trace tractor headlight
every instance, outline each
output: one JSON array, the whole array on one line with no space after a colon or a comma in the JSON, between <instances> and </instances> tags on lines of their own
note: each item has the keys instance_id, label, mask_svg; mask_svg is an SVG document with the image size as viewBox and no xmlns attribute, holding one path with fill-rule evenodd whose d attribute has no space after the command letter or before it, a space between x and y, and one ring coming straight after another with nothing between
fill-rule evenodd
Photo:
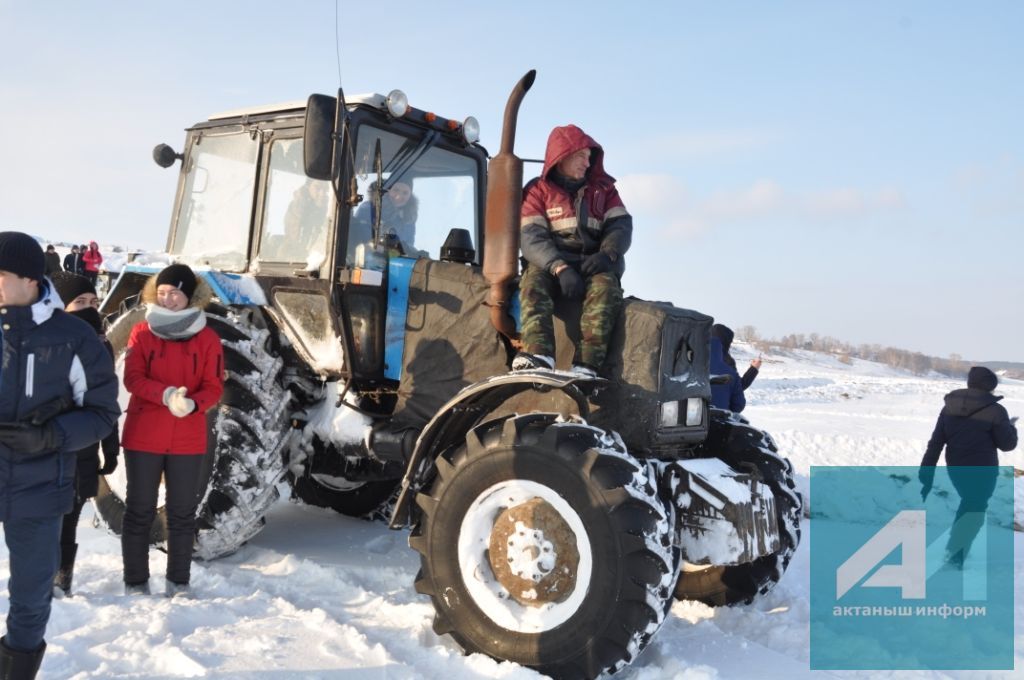
<instances>
[{"instance_id":1,"label":"tractor headlight","mask_svg":"<svg viewBox=\"0 0 1024 680\"><path fill-rule=\"evenodd\" d=\"M694 398L690 397L686 401L685 426L692 426L701 424L703 409L703 400L699 398Z\"/></svg>"},{"instance_id":2,"label":"tractor headlight","mask_svg":"<svg viewBox=\"0 0 1024 680\"><path fill-rule=\"evenodd\" d=\"M399 118L405 115L409 108L408 99L405 93L400 90L396 89L387 94L386 105L388 112L394 117Z\"/></svg>"},{"instance_id":3,"label":"tractor headlight","mask_svg":"<svg viewBox=\"0 0 1024 680\"><path fill-rule=\"evenodd\" d=\"M673 427L677 425L679 420L679 401L671 401L661 403L660 422L660 427Z\"/></svg>"},{"instance_id":4,"label":"tractor headlight","mask_svg":"<svg viewBox=\"0 0 1024 680\"><path fill-rule=\"evenodd\" d=\"M469 116L464 121L462 125L462 135L465 141L469 144L477 142L480 137L480 128L479 123L475 117Z\"/></svg>"}]
</instances>

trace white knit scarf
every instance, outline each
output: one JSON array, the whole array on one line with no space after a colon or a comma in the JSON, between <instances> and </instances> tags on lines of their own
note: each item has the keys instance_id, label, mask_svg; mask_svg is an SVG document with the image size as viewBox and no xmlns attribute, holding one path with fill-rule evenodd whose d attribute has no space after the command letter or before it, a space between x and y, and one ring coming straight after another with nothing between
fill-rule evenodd
<instances>
[{"instance_id":1,"label":"white knit scarf","mask_svg":"<svg viewBox=\"0 0 1024 680\"><path fill-rule=\"evenodd\" d=\"M195 307L190 307L177 311L172 311L154 304L149 304L146 314L146 319L152 332L160 338L171 340L183 340L192 337L206 326L206 318L203 310Z\"/></svg>"}]
</instances>

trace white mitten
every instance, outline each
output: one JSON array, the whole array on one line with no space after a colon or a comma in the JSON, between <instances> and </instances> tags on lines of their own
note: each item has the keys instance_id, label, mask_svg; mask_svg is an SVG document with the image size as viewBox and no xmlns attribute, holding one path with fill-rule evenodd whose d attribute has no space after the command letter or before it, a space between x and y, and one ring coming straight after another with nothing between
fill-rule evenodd
<instances>
[{"instance_id":1,"label":"white mitten","mask_svg":"<svg viewBox=\"0 0 1024 680\"><path fill-rule=\"evenodd\" d=\"M185 387L178 387L170 396L166 398L168 408L174 416L181 418L194 412L196 408L195 402L186 396L187 391Z\"/></svg>"},{"instance_id":2,"label":"white mitten","mask_svg":"<svg viewBox=\"0 0 1024 680\"><path fill-rule=\"evenodd\" d=\"M169 386L163 391L162 402L165 406L167 406L172 395L174 393L177 391L177 387Z\"/></svg>"}]
</instances>

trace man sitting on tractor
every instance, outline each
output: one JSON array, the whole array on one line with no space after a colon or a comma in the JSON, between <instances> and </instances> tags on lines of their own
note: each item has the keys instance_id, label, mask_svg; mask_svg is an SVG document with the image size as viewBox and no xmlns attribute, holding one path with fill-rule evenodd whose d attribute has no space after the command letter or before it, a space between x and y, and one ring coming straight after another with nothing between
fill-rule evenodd
<instances>
[{"instance_id":1,"label":"man sitting on tractor","mask_svg":"<svg viewBox=\"0 0 1024 680\"><path fill-rule=\"evenodd\" d=\"M574 124L553 129L548 139L542 175L526 185L521 215L521 251L527 264L520 283L523 351L517 354L512 365L513 370L553 369L555 350L553 322L554 298L583 299L580 323L580 340L573 359L573 372L593 378L602 368L611 334L622 304L621 277L624 271L624 255L631 243L632 221L615 187L615 180L604 171L602 147Z\"/></svg>"}]
</instances>

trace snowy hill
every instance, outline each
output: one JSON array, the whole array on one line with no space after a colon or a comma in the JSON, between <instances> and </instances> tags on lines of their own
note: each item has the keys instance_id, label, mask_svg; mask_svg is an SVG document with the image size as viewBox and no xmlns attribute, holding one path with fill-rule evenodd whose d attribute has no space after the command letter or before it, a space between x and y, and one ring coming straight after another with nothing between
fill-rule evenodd
<instances>
[{"instance_id":1,"label":"snowy hill","mask_svg":"<svg viewBox=\"0 0 1024 680\"><path fill-rule=\"evenodd\" d=\"M40 678L167 678L190 677L243 678L442 678L446 680L538 678L533 671L477 655L464 657L448 636L439 638L430 630L433 613L429 600L413 591L419 556L406 545L407 532L390 532L384 524L357 520L283 500L270 512L266 529L235 555L215 562L194 564L193 579L197 600L122 597L120 547L117 538L83 525L73 598L55 602L47 637L49 647ZM799 351L786 355L765 355L761 374L747 394L750 422L772 433L781 451L792 459L805 493L811 464L917 465L946 392L962 385L948 380L915 376L877 364L855 360L849 366L830 356ZM779 587L754 605L715 610L693 602L675 602L670 619L638 661L616 677L640 680L715 678L802 678L834 676L808 670L809 528L805 520L804 540ZM1011 415L1024 413L1024 382L1006 381L998 388ZM887 673L884 677L1013 677L1012 673L995 674ZM1024 584L1024 534L1017 533L1015 574ZM739 343L734 350L741 371L754 353ZM155 576L164 573L164 554L153 552L150 565ZM1016 630L1024 630L1024 601L1017 592ZM1021 448L1003 457L1008 464L1024 467ZM0 579L8 575L7 549L0 546ZM1024 638L1018 634L1016 664L1024 668ZM1021 480L1017 479L1018 508L1024 507ZM878 671L843 675L878 678Z\"/></svg>"}]
</instances>

